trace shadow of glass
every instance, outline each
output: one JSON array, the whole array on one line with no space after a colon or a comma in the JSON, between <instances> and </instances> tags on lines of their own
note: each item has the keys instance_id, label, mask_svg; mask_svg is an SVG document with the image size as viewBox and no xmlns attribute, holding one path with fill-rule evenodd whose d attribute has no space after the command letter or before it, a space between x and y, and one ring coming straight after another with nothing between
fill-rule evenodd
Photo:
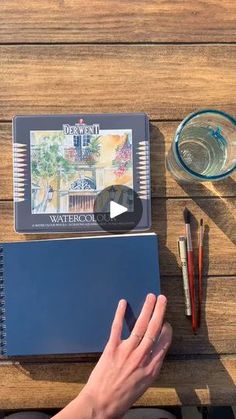
<instances>
[{"instance_id":1,"label":"shadow of glass","mask_svg":"<svg viewBox=\"0 0 236 419\"><path fill-rule=\"evenodd\" d=\"M223 180L215 182L189 182L189 183L176 180L178 184L186 193L190 197L199 197L203 198L208 197L226 197L230 198L235 197L236 191L236 185L235 181L236 177L236 174Z\"/></svg>"},{"instance_id":2,"label":"shadow of glass","mask_svg":"<svg viewBox=\"0 0 236 419\"><path fill-rule=\"evenodd\" d=\"M231 178L226 178L224 181L204 184L199 183L198 186L199 193L199 197L191 197L202 210L206 213L228 238L234 244L236 244L236 202L235 198L236 192L236 185L235 181ZM189 193L190 186L181 182L177 182L182 189L187 193ZM206 195L208 197L215 198L213 199L206 199ZM217 205L215 205L215 199L217 199Z\"/></svg>"},{"instance_id":3,"label":"shadow of glass","mask_svg":"<svg viewBox=\"0 0 236 419\"><path fill-rule=\"evenodd\" d=\"M232 176L234 177L229 177L221 181L216 182L211 184L213 188L213 192L214 190L219 196L228 197L235 197L236 192L236 188L235 175Z\"/></svg>"}]
</instances>

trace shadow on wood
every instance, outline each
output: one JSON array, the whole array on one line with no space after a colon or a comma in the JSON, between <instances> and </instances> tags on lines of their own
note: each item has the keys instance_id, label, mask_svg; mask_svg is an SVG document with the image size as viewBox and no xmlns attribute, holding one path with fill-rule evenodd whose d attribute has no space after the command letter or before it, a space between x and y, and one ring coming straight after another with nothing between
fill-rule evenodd
<instances>
[{"instance_id":1,"label":"shadow on wood","mask_svg":"<svg viewBox=\"0 0 236 419\"><path fill-rule=\"evenodd\" d=\"M213 182L194 182L186 183L173 179L176 183L176 187L182 189L182 195L186 194L193 199L196 198L201 199L210 197L221 198L221 199L229 197L235 197L236 189L236 181L235 183L236 176L236 172L233 177L229 177L221 181Z\"/></svg>"},{"instance_id":2,"label":"shadow on wood","mask_svg":"<svg viewBox=\"0 0 236 419\"><path fill-rule=\"evenodd\" d=\"M215 206L215 201L210 199L199 198L191 197L196 203L212 220L222 231L228 238L234 244L236 244L236 204L235 200L227 199L227 195L232 196L235 194L236 188L236 182L231 178L226 178L224 181L216 182L209 184L199 183L198 185L201 197L207 196L207 192L211 191L211 197L213 191L215 196L218 200L218 204ZM182 188L185 192L189 193L189 185L179 182L178 183ZM224 197L220 196L224 193Z\"/></svg>"},{"instance_id":3,"label":"shadow on wood","mask_svg":"<svg viewBox=\"0 0 236 419\"><path fill-rule=\"evenodd\" d=\"M161 185L164 198L156 198L152 200L152 205L152 212L155 213L157 209L153 207L154 205L158 205L159 210L161 210L160 216L159 218L160 222L157 221L156 225L154 227L155 231L159 238L159 245L161 249L160 266L160 271L161 277L165 269L163 269L165 264L171 264L179 275L180 272L176 258L174 254L170 250L167 245L167 209L166 205L167 201L166 194L166 178L165 155L165 138L163 134L156 125L150 124L151 143L155 142L159 143L158 148L154 148L161 154L161 157L158 161L158 166L157 163L157 156L153 153L151 157L151 165L152 171L151 175L153 176L158 169L158 176L162 178Z\"/></svg>"}]
</instances>

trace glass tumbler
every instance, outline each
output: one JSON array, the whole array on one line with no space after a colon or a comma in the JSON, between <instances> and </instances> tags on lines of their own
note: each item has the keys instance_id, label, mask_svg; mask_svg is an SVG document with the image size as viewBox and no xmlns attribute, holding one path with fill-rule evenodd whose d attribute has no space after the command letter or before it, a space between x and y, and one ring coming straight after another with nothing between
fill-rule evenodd
<instances>
[{"instance_id":1,"label":"glass tumbler","mask_svg":"<svg viewBox=\"0 0 236 419\"><path fill-rule=\"evenodd\" d=\"M170 150L167 156L166 164L168 169L176 179L185 182L200 181L198 182L211 181L218 181L232 174L236 169L236 119L222 111L214 110L201 110L186 117L178 127Z\"/></svg>"}]
</instances>

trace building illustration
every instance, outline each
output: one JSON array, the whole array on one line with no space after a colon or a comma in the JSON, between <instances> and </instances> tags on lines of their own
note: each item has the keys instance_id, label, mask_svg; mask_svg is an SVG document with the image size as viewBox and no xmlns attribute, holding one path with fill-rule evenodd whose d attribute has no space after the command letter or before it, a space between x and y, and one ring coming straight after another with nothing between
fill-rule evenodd
<instances>
[{"instance_id":1,"label":"building illustration","mask_svg":"<svg viewBox=\"0 0 236 419\"><path fill-rule=\"evenodd\" d=\"M98 193L105 188L114 184L124 184L129 187L133 187L132 150L132 133L127 130L123 131L115 132L104 131L98 135L85 134L73 135L66 135L61 131L35 131L31 132L31 209L33 214L42 213L89 213L93 212L94 202Z\"/></svg>"}]
</instances>

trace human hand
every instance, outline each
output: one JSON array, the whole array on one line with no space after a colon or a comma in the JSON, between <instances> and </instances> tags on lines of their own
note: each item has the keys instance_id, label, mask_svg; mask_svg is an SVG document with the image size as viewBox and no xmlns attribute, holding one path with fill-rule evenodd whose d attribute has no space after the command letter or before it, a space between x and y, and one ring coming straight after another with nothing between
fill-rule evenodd
<instances>
[{"instance_id":1,"label":"human hand","mask_svg":"<svg viewBox=\"0 0 236 419\"><path fill-rule=\"evenodd\" d=\"M127 303L125 300L121 300L118 305L112 326L109 340L100 359L91 374L89 380L78 397L78 401L85 401L92 407L93 417L105 419L114 419L121 418L133 404L144 392L152 383L159 374L163 361L172 339L172 327L167 323L163 324L167 301L165 297L161 295L157 298L154 294L149 294L145 302L131 334L127 340L121 340L121 336ZM79 418L83 416L75 416Z\"/></svg>"}]
</instances>

